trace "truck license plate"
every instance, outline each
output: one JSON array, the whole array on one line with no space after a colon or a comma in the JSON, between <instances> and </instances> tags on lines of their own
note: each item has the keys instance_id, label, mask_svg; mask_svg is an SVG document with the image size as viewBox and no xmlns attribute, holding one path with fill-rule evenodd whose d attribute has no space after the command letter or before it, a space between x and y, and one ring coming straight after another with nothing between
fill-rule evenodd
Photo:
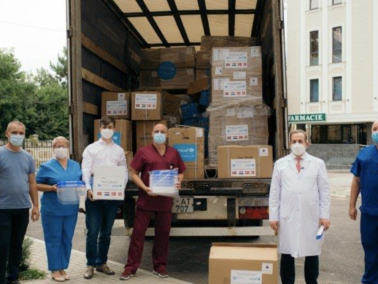
<instances>
[{"instance_id":1,"label":"truck license plate","mask_svg":"<svg viewBox=\"0 0 378 284\"><path fill-rule=\"evenodd\" d=\"M174 199L174 204L172 208L172 212L175 213L192 213L194 212L193 199L194 198L178 198Z\"/></svg>"}]
</instances>

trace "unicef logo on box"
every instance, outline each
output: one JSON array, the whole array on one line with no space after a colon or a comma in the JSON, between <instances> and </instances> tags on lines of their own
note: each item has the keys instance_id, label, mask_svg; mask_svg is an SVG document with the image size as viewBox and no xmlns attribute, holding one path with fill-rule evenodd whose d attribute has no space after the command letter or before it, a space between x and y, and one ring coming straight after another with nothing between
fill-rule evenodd
<instances>
[{"instance_id":1,"label":"unicef logo on box","mask_svg":"<svg viewBox=\"0 0 378 284\"><path fill-rule=\"evenodd\" d=\"M158 77L164 80L169 80L175 77L176 73L176 68L175 64L169 61L165 61L161 63L158 68Z\"/></svg>"},{"instance_id":2,"label":"unicef logo on box","mask_svg":"<svg viewBox=\"0 0 378 284\"><path fill-rule=\"evenodd\" d=\"M181 157L184 162L196 162L197 160L197 145L195 144L176 144L172 146L179 152L179 153Z\"/></svg>"}]
</instances>

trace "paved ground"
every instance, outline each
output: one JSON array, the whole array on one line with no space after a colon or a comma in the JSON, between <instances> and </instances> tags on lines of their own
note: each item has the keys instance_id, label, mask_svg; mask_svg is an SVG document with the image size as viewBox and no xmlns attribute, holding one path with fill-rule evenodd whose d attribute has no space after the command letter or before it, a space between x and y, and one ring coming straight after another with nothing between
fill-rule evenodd
<instances>
[{"instance_id":1,"label":"paved ground","mask_svg":"<svg viewBox=\"0 0 378 284\"><path fill-rule=\"evenodd\" d=\"M331 220L332 224L331 230L327 233L321 257L321 275L318 283L327 284L358 284L363 271L363 253L360 241L359 230L359 221L355 222L350 220L348 216L349 193L352 176L347 172L339 173L330 171L329 176L331 184L332 194ZM277 237L262 237L258 239L242 238L172 238L170 244L169 265L168 270L172 277L195 284L207 284L209 250L212 242L222 241L227 242L277 243ZM109 258L120 263L125 263L127 256L127 251L129 243L129 238L122 236L113 236L109 254ZM85 252L84 223L84 217L80 215L74 239L74 249ZM150 272L152 268L151 260L152 239L147 237L143 257L142 268ZM40 223L36 223L29 226L28 236L43 240L43 236ZM299 259L297 263L297 284L304 284L303 275L303 260ZM85 261L83 260L70 266L82 271L77 275L81 279L85 266Z\"/></svg>"},{"instance_id":2,"label":"paved ground","mask_svg":"<svg viewBox=\"0 0 378 284\"><path fill-rule=\"evenodd\" d=\"M83 279L83 266L86 260L85 253L73 249L71 257L70 266L67 272L69 274L71 283L80 284L101 284L105 282L108 283L120 283L119 276L123 271L124 264L112 261L108 261L108 265L117 273L113 276L109 276L95 272L95 276L90 280ZM148 271L142 270L138 270L138 274L126 283L145 284L149 284L153 283L160 284L164 283L167 284L192 284L190 283L171 278L166 279L162 279ZM32 249L32 262L34 267L46 271L47 263L45 248L45 243L35 238ZM50 274L47 278L43 280L28 281L27 283L34 284L43 284L52 282Z\"/></svg>"}]
</instances>

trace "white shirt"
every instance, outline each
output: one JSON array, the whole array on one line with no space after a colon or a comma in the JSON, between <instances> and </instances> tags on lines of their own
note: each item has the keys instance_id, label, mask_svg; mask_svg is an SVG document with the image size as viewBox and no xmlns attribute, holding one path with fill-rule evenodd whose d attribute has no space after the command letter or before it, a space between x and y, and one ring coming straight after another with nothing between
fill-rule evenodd
<instances>
[{"instance_id":1,"label":"white shirt","mask_svg":"<svg viewBox=\"0 0 378 284\"><path fill-rule=\"evenodd\" d=\"M321 247L322 241L316 239L320 218L325 219L329 219L330 213L330 191L326 167L324 161L306 153L302 156L301 165L301 170L299 174L296 167L297 161L294 155L292 154L278 160L275 164L270 190L269 203L269 211L270 221L279 221L279 249L281 253L289 254L295 257L313 256L321 254Z\"/></svg>"},{"instance_id":2,"label":"white shirt","mask_svg":"<svg viewBox=\"0 0 378 284\"><path fill-rule=\"evenodd\" d=\"M107 144L101 137L99 140L93 143L86 147L83 154L82 169L83 180L85 183L87 189L92 189L90 183L93 172L95 166L125 166L125 185L127 184L128 178L128 172L126 162L125 154L123 149L119 146L113 142Z\"/></svg>"}]
</instances>

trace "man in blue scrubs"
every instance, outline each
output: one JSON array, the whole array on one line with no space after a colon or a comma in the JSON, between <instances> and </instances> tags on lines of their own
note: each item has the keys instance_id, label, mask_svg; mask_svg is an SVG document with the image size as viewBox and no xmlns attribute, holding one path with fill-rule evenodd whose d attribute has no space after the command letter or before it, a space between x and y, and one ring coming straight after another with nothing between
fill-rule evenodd
<instances>
[{"instance_id":1,"label":"man in blue scrubs","mask_svg":"<svg viewBox=\"0 0 378 284\"><path fill-rule=\"evenodd\" d=\"M351 171L354 176L351 187L349 216L352 220L356 220L357 216L356 203L359 194L361 191L362 203L360 208L361 214L361 228L360 226L362 244L365 254L365 271L361 281L364 284L378 284L378 119L372 124L372 138L373 144L361 150L353 164Z\"/></svg>"}]
</instances>

